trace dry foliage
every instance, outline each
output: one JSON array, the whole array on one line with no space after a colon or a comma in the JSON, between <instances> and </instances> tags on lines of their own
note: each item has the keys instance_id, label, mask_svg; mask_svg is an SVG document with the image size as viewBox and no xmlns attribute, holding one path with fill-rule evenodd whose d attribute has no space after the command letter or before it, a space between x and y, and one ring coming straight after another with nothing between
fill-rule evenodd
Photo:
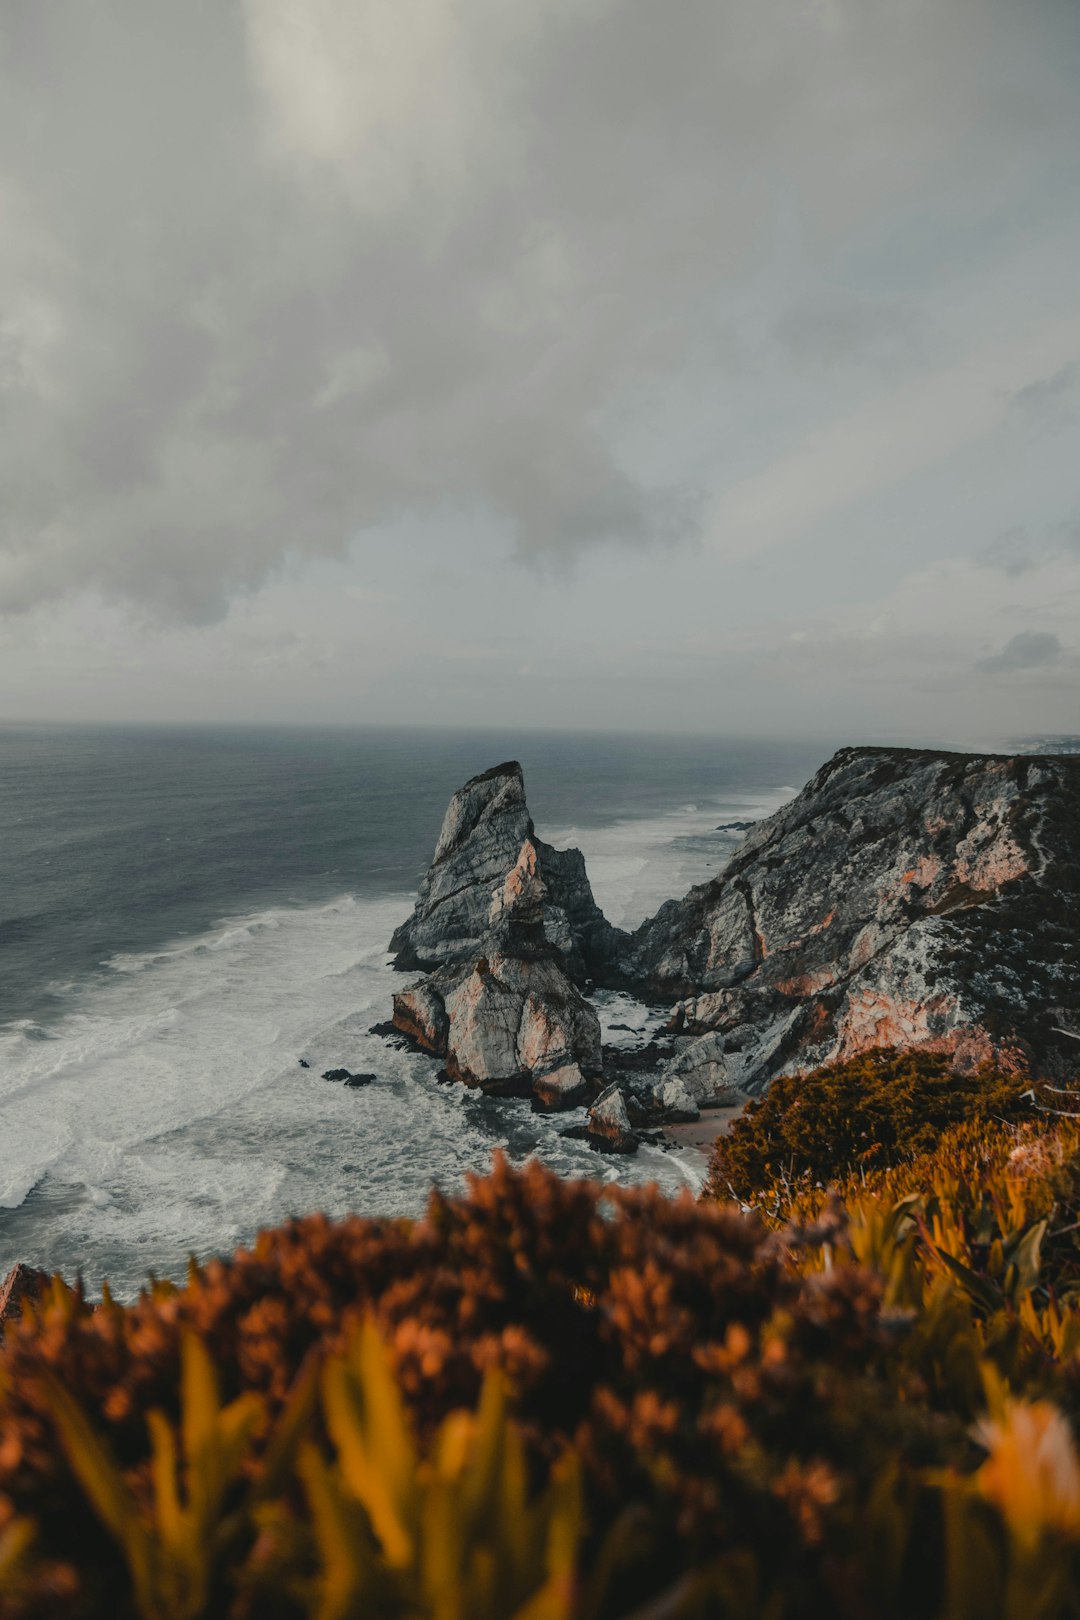
<instances>
[{"instance_id":1,"label":"dry foliage","mask_svg":"<svg viewBox=\"0 0 1080 1620\"><path fill-rule=\"evenodd\" d=\"M612 1191L501 1162L456 1200L437 1194L419 1223L309 1218L261 1235L253 1250L196 1270L184 1289L154 1286L132 1307L90 1306L59 1283L7 1333L0 1373L0 1616L149 1620L616 1620L656 1597L660 1615L758 1620L1063 1620L1080 1612L1080 1469L1073 1426L1080 1411L1077 1209L1080 1199L1080 1125L1072 1121L985 1122L981 1105L930 1151L851 1171L829 1192L806 1179L784 1190L784 1218L645 1191ZM754 1191L774 1211L775 1182Z\"/></svg>"}]
</instances>

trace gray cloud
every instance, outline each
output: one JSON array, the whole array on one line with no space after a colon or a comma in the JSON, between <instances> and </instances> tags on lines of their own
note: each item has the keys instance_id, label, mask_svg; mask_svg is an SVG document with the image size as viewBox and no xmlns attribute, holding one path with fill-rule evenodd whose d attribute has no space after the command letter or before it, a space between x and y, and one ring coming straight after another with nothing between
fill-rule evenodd
<instances>
[{"instance_id":1,"label":"gray cloud","mask_svg":"<svg viewBox=\"0 0 1080 1620\"><path fill-rule=\"evenodd\" d=\"M978 553L976 559L982 566L999 569L1013 578L1062 558L1080 557L1080 520L1070 520L1049 525L1034 533L1025 525L1014 526L1004 531Z\"/></svg>"},{"instance_id":2,"label":"gray cloud","mask_svg":"<svg viewBox=\"0 0 1080 1620\"><path fill-rule=\"evenodd\" d=\"M798 364L828 370L844 364L857 363L890 370L925 361L942 342L926 315L906 301L829 293L812 300L800 302L782 316L776 327L776 339Z\"/></svg>"},{"instance_id":3,"label":"gray cloud","mask_svg":"<svg viewBox=\"0 0 1080 1620\"><path fill-rule=\"evenodd\" d=\"M1004 673L1046 668L1058 663L1063 655L1063 648L1057 635L1049 632L1026 631L1013 636L999 653L980 661L976 668L985 673Z\"/></svg>"},{"instance_id":4,"label":"gray cloud","mask_svg":"<svg viewBox=\"0 0 1080 1620\"><path fill-rule=\"evenodd\" d=\"M1000 161L1075 130L1076 104L1023 42L1063 26L1058 0L1036 0L1021 28L1006 0L917 0L902 8L867 8L862 0L554 0L303 0L241 0L213 6L139 0L6 0L0 96L0 605L14 612L81 589L129 599L182 621L211 622L288 558L340 553L359 531L438 511L498 529L526 558L569 557L600 541L665 545L698 531L701 465L679 463L680 424L659 407L691 376L690 403L720 399L731 384L723 355L706 364L706 336L767 285L792 236L799 255L770 294L788 349L818 363L849 350L892 357L923 330L911 304L887 291L799 304L804 280L826 283L853 233L881 228L918 191L931 238L962 189L970 207L998 207ZM637 412L639 441L660 446L656 468L628 448L620 422Z\"/></svg>"},{"instance_id":5,"label":"gray cloud","mask_svg":"<svg viewBox=\"0 0 1080 1620\"><path fill-rule=\"evenodd\" d=\"M1009 400L1009 415L1033 433L1043 433L1053 431L1075 421L1080 400L1080 361L1071 360L1046 377L1030 383L1013 393Z\"/></svg>"}]
</instances>

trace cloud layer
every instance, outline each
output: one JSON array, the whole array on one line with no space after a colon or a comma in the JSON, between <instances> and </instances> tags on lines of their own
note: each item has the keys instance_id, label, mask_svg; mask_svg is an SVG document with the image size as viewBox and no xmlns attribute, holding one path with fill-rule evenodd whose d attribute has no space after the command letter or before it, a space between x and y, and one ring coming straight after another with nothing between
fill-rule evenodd
<instances>
[{"instance_id":1,"label":"cloud layer","mask_svg":"<svg viewBox=\"0 0 1080 1620\"><path fill-rule=\"evenodd\" d=\"M701 581L701 632L722 661L754 623L756 652L845 617L845 598L867 613L933 564L973 555L1005 582L1077 558L1071 436L1080 395L1077 194L1079 15L1068 0L909 0L670 0L229 0L210 5L138 0L0 0L0 611L42 617L34 635L63 636L55 602L118 604L161 625L191 626L190 667L214 656L198 627L222 625L245 659L264 633L245 617L276 578L306 581L330 558L385 595L384 562L412 606L415 643L438 634L435 570L455 571L477 604L473 643L492 646L526 599L598 556L619 614L593 623L595 679L634 615L688 614L699 614L667 597L664 575ZM1019 671L1016 649L1068 631L977 618L976 592L956 667ZM632 602L613 588L620 568L642 594ZM769 588L753 568L775 558Z\"/></svg>"}]
</instances>

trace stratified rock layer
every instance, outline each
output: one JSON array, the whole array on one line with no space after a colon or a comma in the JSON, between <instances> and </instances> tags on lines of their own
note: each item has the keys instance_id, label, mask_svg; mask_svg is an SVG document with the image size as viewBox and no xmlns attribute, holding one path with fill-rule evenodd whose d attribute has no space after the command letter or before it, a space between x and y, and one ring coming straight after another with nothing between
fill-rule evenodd
<instances>
[{"instance_id":1,"label":"stratified rock layer","mask_svg":"<svg viewBox=\"0 0 1080 1620\"><path fill-rule=\"evenodd\" d=\"M544 929L547 940L562 953L569 975L579 982L596 975L613 956L617 939L624 939L605 920L593 897L580 850L558 850L537 839L525 798L522 768L517 762L504 763L472 779L453 795L447 810L431 866L422 881L413 915L396 930L389 947L399 968L430 971L467 962L483 954L490 929L493 890L505 882L527 842L534 848L537 872L544 886Z\"/></svg>"},{"instance_id":2,"label":"stratified rock layer","mask_svg":"<svg viewBox=\"0 0 1080 1620\"><path fill-rule=\"evenodd\" d=\"M1080 1054L1080 761L1072 757L958 755L913 749L842 749L783 810L756 826L717 879L666 905L637 931L618 959L623 974L656 996L678 998L671 1028L693 1036L666 1068L698 1103L728 1087L757 1091L776 1073L797 1071L878 1046L919 1046L949 1054L961 1069L990 1059L1020 1067L1034 1061L1050 1073L1073 1073Z\"/></svg>"}]
</instances>

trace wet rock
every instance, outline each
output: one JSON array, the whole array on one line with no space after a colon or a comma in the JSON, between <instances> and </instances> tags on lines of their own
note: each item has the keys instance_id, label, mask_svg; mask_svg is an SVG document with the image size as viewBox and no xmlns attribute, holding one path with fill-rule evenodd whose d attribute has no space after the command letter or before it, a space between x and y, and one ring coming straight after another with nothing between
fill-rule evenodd
<instances>
[{"instance_id":1,"label":"wet rock","mask_svg":"<svg viewBox=\"0 0 1080 1620\"><path fill-rule=\"evenodd\" d=\"M577 1063L564 1065L548 1073L536 1076L532 1081L534 1108L547 1111L564 1110L579 1106L587 1100L593 1088Z\"/></svg>"},{"instance_id":2,"label":"wet rock","mask_svg":"<svg viewBox=\"0 0 1080 1620\"><path fill-rule=\"evenodd\" d=\"M372 1073L354 1073L343 1067L323 1071L322 1078L327 1081L343 1083L348 1087L357 1088L372 1083L377 1077Z\"/></svg>"},{"instance_id":3,"label":"wet rock","mask_svg":"<svg viewBox=\"0 0 1080 1620\"><path fill-rule=\"evenodd\" d=\"M632 1154L637 1152L638 1142L633 1131L622 1092L617 1084L610 1086L602 1092L588 1112L587 1138L591 1146L602 1152L614 1154Z\"/></svg>"}]
</instances>

